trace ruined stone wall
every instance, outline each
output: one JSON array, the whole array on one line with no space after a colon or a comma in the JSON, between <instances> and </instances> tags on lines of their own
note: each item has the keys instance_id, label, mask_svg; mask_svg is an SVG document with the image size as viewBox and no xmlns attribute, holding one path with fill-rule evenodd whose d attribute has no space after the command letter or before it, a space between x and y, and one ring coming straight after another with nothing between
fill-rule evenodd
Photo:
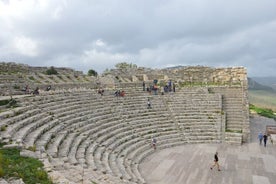
<instances>
[{"instance_id":1,"label":"ruined stone wall","mask_svg":"<svg viewBox=\"0 0 276 184\"><path fill-rule=\"evenodd\" d=\"M162 80L171 80L179 82L186 82L207 84L234 85L240 84L247 85L247 72L245 68L241 67L215 68L202 66L190 66L186 67L179 67L175 68L157 69L142 68L132 69L134 68L126 69L114 69L110 71L110 74L124 78L132 79L133 78L141 80L146 78L140 76L147 75L146 79L151 80L155 79Z\"/></svg>"},{"instance_id":2,"label":"ruined stone wall","mask_svg":"<svg viewBox=\"0 0 276 184\"><path fill-rule=\"evenodd\" d=\"M47 69L51 68L49 67L33 67L25 64L21 64L10 62L0 62L0 73L5 74L9 74L20 73L24 74L28 73L36 73L34 72L41 73L45 73ZM83 72L79 71L76 71L70 68L60 67L54 67L57 72L63 74L68 73L72 73L78 75L83 75Z\"/></svg>"},{"instance_id":3,"label":"ruined stone wall","mask_svg":"<svg viewBox=\"0 0 276 184\"><path fill-rule=\"evenodd\" d=\"M180 80L192 82L197 82L206 83L213 84L211 83L228 84L240 84L247 81L247 72L245 68L243 67L235 67L223 68L219 68L203 67L200 66L196 67L185 67L177 69L169 70L168 69L164 70L163 69L163 74L166 75L173 80Z\"/></svg>"}]
</instances>

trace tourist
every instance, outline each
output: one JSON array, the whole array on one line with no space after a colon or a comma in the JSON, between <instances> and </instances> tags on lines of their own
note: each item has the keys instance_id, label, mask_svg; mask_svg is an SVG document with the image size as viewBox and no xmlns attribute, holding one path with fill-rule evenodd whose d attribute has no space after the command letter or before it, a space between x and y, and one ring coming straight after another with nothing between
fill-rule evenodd
<instances>
[{"instance_id":1,"label":"tourist","mask_svg":"<svg viewBox=\"0 0 276 184\"><path fill-rule=\"evenodd\" d=\"M158 86L155 84L154 83L153 88L154 94L157 95Z\"/></svg>"},{"instance_id":2,"label":"tourist","mask_svg":"<svg viewBox=\"0 0 276 184\"><path fill-rule=\"evenodd\" d=\"M150 109L151 107L151 103L149 98L148 97L147 106L148 104L147 108Z\"/></svg>"},{"instance_id":3,"label":"tourist","mask_svg":"<svg viewBox=\"0 0 276 184\"><path fill-rule=\"evenodd\" d=\"M156 138L153 137L152 140L152 146L154 149L155 150L156 150L156 146L157 142Z\"/></svg>"},{"instance_id":4,"label":"tourist","mask_svg":"<svg viewBox=\"0 0 276 184\"><path fill-rule=\"evenodd\" d=\"M47 85L46 91L50 91L51 89L51 85L49 85L48 87Z\"/></svg>"},{"instance_id":5,"label":"tourist","mask_svg":"<svg viewBox=\"0 0 276 184\"><path fill-rule=\"evenodd\" d=\"M221 171L219 165L218 160L219 162L218 156L218 152L216 152L214 156L214 162L213 166L210 167L211 170L215 167L217 166L218 171Z\"/></svg>"},{"instance_id":6,"label":"tourist","mask_svg":"<svg viewBox=\"0 0 276 184\"><path fill-rule=\"evenodd\" d=\"M144 80L142 86L143 84L143 91L145 91L145 83Z\"/></svg>"},{"instance_id":7,"label":"tourist","mask_svg":"<svg viewBox=\"0 0 276 184\"><path fill-rule=\"evenodd\" d=\"M116 90L114 94L117 98L120 94L120 90Z\"/></svg>"},{"instance_id":8,"label":"tourist","mask_svg":"<svg viewBox=\"0 0 276 184\"><path fill-rule=\"evenodd\" d=\"M27 84L24 89L23 87L23 91L26 93L24 94L29 94L29 86Z\"/></svg>"},{"instance_id":9,"label":"tourist","mask_svg":"<svg viewBox=\"0 0 276 184\"><path fill-rule=\"evenodd\" d=\"M33 95L39 95L39 88L37 86L36 88L33 92Z\"/></svg>"},{"instance_id":10,"label":"tourist","mask_svg":"<svg viewBox=\"0 0 276 184\"><path fill-rule=\"evenodd\" d=\"M260 146L262 144L263 136L262 132L259 132L258 137Z\"/></svg>"},{"instance_id":11,"label":"tourist","mask_svg":"<svg viewBox=\"0 0 276 184\"><path fill-rule=\"evenodd\" d=\"M105 89L99 88L98 90L98 94L102 94L100 95L103 96L104 90Z\"/></svg>"},{"instance_id":12,"label":"tourist","mask_svg":"<svg viewBox=\"0 0 276 184\"><path fill-rule=\"evenodd\" d=\"M169 92L169 88L168 85L165 85L164 87L164 91L165 93Z\"/></svg>"},{"instance_id":13,"label":"tourist","mask_svg":"<svg viewBox=\"0 0 276 184\"><path fill-rule=\"evenodd\" d=\"M172 90L172 81L170 79L168 83L168 89L170 93Z\"/></svg>"},{"instance_id":14,"label":"tourist","mask_svg":"<svg viewBox=\"0 0 276 184\"><path fill-rule=\"evenodd\" d=\"M267 139L267 137L266 132L263 136L264 143L264 147L266 147Z\"/></svg>"},{"instance_id":15,"label":"tourist","mask_svg":"<svg viewBox=\"0 0 276 184\"><path fill-rule=\"evenodd\" d=\"M125 91L123 89L120 93L120 96L123 97L125 96Z\"/></svg>"}]
</instances>

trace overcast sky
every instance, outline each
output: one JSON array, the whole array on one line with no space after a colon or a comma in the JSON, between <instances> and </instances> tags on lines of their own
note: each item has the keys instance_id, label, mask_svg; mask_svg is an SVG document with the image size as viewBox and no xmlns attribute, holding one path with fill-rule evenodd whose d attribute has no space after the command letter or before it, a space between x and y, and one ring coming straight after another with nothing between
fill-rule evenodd
<instances>
[{"instance_id":1,"label":"overcast sky","mask_svg":"<svg viewBox=\"0 0 276 184\"><path fill-rule=\"evenodd\" d=\"M47 66L68 67L87 72L88 69L93 69L100 73L106 69L114 68L115 63L122 62L134 63L139 66L155 68L161 68L178 65L189 66L199 65L216 67L243 66L247 68L249 76L276 76L276 0L231 0L227 1L217 0L0 0L0 61L24 63L33 66Z\"/></svg>"}]
</instances>

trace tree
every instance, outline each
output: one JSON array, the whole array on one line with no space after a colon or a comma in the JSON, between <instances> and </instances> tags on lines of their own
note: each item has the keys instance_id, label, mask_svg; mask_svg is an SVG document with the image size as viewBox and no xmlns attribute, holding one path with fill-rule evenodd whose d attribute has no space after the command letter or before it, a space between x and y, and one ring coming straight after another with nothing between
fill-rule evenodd
<instances>
[{"instance_id":1,"label":"tree","mask_svg":"<svg viewBox=\"0 0 276 184\"><path fill-rule=\"evenodd\" d=\"M88 71L88 75L91 76L97 76L98 74L95 70L91 69Z\"/></svg>"},{"instance_id":2,"label":"tree","mask_svg":"<svg viewBox=\"0 0 276 184\"><path fill-rule=\"evenodd\" d=\"M137 65L135 64L124 62L120 63L118 63L114 66L118 69L122 69L133 68L137 68Z\"/></svg>"},{"instance_id":3,"label":"tree","mask_svg":"<svg viewBox=\"0 0 276 184\"><path fill-rule=\"evenodd\" d=\"M46 74L49 75L54 75L58 74L57 70L52 66L49 68L51 69L47 69Z\"/></svg>"}]
</instances>

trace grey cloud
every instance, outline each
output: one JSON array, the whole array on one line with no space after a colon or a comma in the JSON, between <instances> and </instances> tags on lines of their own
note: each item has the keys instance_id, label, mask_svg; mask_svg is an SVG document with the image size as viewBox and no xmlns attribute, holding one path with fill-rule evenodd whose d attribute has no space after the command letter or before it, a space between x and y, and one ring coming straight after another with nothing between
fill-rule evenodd
<instances>
[{"instance_id":1,"label":"grey cloud","mask_svg":"<svg viewBox=\"0 0 276 184\"><path fill-rule=\"evenodd\" d=\"M100 72L107 68L112 68L115 63L122 61L135 63L139 66L144 66L156 68L175 65L237 66L247 66L249 75L264 75L271 73L276 64L275 48L276 44L276 1L272 0L261 1L257 0L231 1L214 0L210 1L156 0L151 1L141 0L130 1L126 0L94 0L90 1L51 1L47 10L34 10L22 18L9 18L0 16L0 21L9 19L11 27L6 23L0 25L1 30L5 30L0 35L0 60L24 62L33 65L48 65L72 67L86 72L88 68L94 68ZM17 52L12 46L12 39L19 35L25 36L36 41L39 53L36 57L25 56ZM98 47L93 44L99 39L105 43L105 47ZM54 10L59 10L58 16L53 16Z\"/></svg>"}]
</instances>

